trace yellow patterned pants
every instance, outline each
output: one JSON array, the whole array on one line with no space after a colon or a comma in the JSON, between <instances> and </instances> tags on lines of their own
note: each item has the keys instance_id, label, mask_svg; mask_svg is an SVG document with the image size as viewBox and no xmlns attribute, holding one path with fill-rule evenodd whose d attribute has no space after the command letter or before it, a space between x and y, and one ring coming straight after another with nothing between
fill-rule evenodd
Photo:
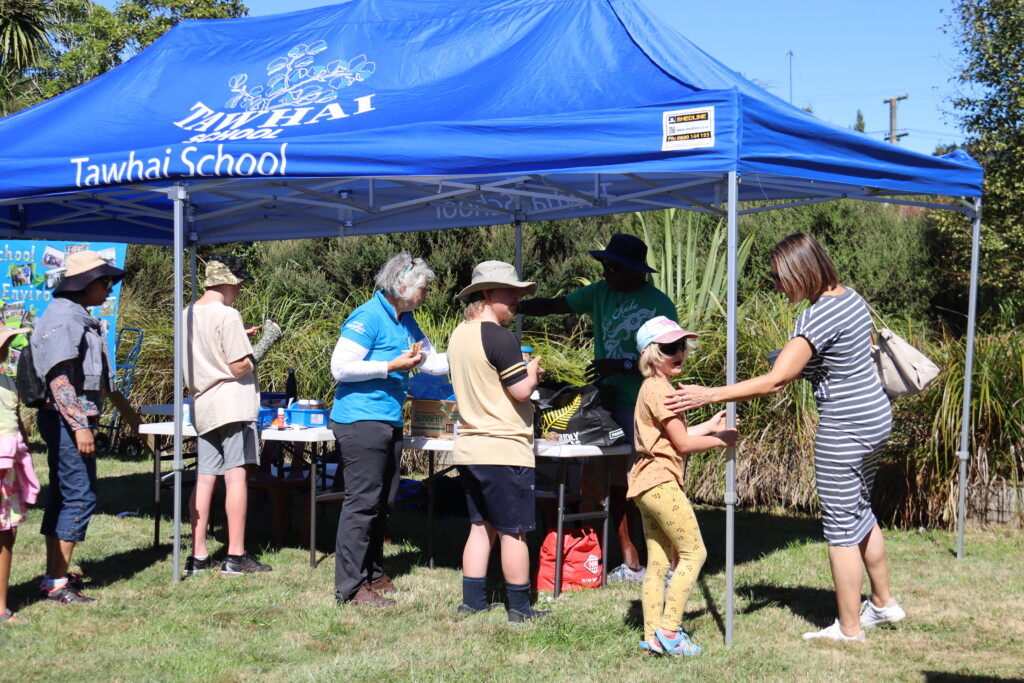
<instances>
[{"instance_id":1,"label":"yellow patterned pants","mask_svg":"<svg viewBox=\"0 0 1024 683\"><path fill-rule=\"evenodd\" d=\"M642 514L648 560L642 595L645 639L653 638L657 628L676 632L681 626L685 606L703 565L707 554L693 509L685 494L675 481L658 485L633 499ZM666 581L675 550L679 555L679 562L667 587Z\"/></svg>"}]
</instances>

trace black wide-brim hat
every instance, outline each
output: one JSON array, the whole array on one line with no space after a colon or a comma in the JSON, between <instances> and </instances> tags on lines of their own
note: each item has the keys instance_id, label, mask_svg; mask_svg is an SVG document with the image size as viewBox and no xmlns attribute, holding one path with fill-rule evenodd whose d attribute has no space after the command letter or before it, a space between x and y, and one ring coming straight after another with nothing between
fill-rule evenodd
<instances>
[{"instance_id":1,"label":"black wide-brim hat","mask_svg":"<svg viewBox=\"0 0 1024 683\"><path fill-rule=\"evenodd\" d=\"M618 233L612 236L605 250L590 250L589 254L600 261L611 260L631 270L648 273L658 272L647 265L646 260L648 250L646 245L641 239L629 234Z\"/></svg>"},{"instance_id":2,"label":"black wide-brim hat","mask_svg":"<svg viewBox=\"0 0 1024 683\"><path fill-rule=\"evenodd\" d=\"M58 285L54 288L53 293L58 294L83 291L95 280L102 277L110 277L115 283L123 279L125 273L122 269L112 266L95 251L84 250L68 256L65 263L65 276Z\"/></svg>"}]
</instances>

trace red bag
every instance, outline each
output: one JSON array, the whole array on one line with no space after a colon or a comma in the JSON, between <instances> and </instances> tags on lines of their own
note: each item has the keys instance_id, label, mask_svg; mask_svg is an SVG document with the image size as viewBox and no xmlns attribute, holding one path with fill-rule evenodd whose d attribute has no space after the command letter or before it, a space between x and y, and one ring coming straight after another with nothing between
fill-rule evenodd
<instances>
[{"instance_id":1,"label":"red bag","mask_svg":"<svg viewBox=\"0 0 1024 683\"><path fill-rule=\"evenodd\" d=\"M579 529L567 529L563 531L563 565L561 591L600 587L602 583L602 550L597 534L592 527L587 526ZM554 587L557 533L555 529L550 529L540 550L539 564L534 583L537 590L553 591Z\"/></svg>"}]
</instances>

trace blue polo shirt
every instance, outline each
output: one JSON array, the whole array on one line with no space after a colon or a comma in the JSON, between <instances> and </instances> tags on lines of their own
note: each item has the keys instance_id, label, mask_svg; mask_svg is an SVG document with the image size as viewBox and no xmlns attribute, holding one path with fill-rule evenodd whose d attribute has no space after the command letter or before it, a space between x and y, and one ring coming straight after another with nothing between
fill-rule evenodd
<instances>
[{"instance_id":1,"label":"blue polo shirt","mask_svg":"<svg viewBox=\"0 0 1024 683\"><path fill-rule=\"evenodd\" d=\"M381 291L377 291L371 299L354 310L342 325L340 336L370 350L364 361L391 361L424 336L410 312L397 316L394 308L386 299ZM386 378L361 381L338 381L330 418L336 422L347 424L365 420L382 421L399 428L403 425L402 410L406 397L410 372L390 372Z\"/></svg>"}]
</instances>

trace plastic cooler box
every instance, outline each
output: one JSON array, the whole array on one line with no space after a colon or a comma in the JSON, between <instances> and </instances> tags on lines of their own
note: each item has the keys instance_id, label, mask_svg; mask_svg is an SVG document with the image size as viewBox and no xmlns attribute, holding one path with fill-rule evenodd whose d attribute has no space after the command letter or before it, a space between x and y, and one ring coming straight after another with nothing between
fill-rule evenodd
<instances>
[{"instance_id":1,"label":"plastic cooler box","mask_svg":"<svg viewBox=\"0 0 1024 683\"><path fill-rule=\"evenodd\" d=\"M289 408L285 410L285 417L287 425L298 425L304 427L323 427L327 426L330 411L325 409L305 409Z\"/></svg>"}]
</instances>

